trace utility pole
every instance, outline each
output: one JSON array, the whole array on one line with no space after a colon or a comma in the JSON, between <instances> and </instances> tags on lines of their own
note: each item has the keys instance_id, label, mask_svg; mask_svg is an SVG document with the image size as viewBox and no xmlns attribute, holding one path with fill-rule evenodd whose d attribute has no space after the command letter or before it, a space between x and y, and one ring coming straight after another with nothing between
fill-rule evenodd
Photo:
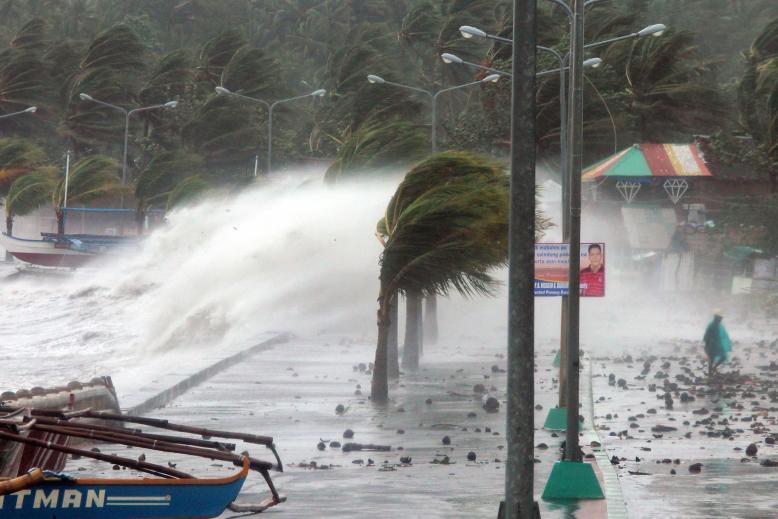
<instances>
[{"instance_id":1,"label":"utility pole","mask_svg":"<svg viewBox=\"0 0 778 519\"><path fill-rule=\"evenodd\" d=\"M580 294L580 245L581 223L581 190L583 127L583 68L584 36L584 0L574 0L573 9L573 21L571 57L570 98L569 120L568 167L570 182L569 197L570 195L569 262L568 324L567 335L567 397L566 401L567 417L565 460L578 462L582 461L579 446L579 377L580 367L579 350Z\"/></svg>"},{"instance_id":2,"label":"utility pole","mask_svg":"<svg viewBox=\"0 0 778 519\"><path fill-rule=\"evenodd\" d=\"M529 519L533 518L534 440L534 274L535 194L535 87L536 65L536 0L513 0L513 24L511 150L509 242L509 294L507 437L508 451L507 455L504 518L509 519Z\"/></svg>"}]
</instances>

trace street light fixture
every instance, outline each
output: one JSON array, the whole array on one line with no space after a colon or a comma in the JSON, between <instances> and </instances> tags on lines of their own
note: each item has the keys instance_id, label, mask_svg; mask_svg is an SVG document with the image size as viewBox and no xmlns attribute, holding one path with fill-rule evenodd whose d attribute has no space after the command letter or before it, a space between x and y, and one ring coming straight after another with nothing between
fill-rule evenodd
<instances>
[{"instance_id":1,"label":"street light fixture","mask_svg":"<svg viewBox=\"0 0 778 519\"><path fill-rule=\"evenodd\" d=\"M385 80L381 77L373 74L367 75L367 81L372 84L389 85L414 91L423 93L429 96L431 101L431 149L432 153L437 153L437 100L439 96L444 93L479 84L490 83L495 83L500 79L501 73L493 73L479 80L443 89L433 93L429 91L415 87Z\"/></svg>"},{"instance_id":2,"label":"street light fixture","mask_svg":"<svg viewBox=\"0 0 778 519\"><path fill-rule=\"evenodd\" d=\"M80 93L79 97L81 100L95 103L123 113L125 117L124 144L122 166L122 185L126 185L127 169L127 159L128 145L129 123L130 119L133 114L145 111L161 108L175 108L179 101L169 101L165 103L152 105L128 110L122 107L103 101L96 99L85 93ZM123 193L121 196L122 208L123 206Z\"/></svg>"},{"instance_id":3,"label":"street light fixture","mask_svg":"<svg viewBox=\"0 0 778 519\"><path fill-rule=\"evenodd\" d=\"M222 95L228 95L256 103L262 104L268 111L268 121L267 126L268 144L266 164L267 174L270 174L272 167L272 127L273 111L277 105L291 101L311 97L323 97L326 93L326 89L318 89L310 93L285 99L278 100L272 103L272 104L260 99L233 92L222 86L215 86L215 93Z\"/></svg>"},{"instance_id":4,"label":"street light fixture","mask_svg":"<svg viewBox=\"0 0 778 519\"><path fill-rule=\"evenodd\" d=\"M644 37L649 36L658 37L662 35L666 29L666 26L663 24L654 24L645 28L638 32L638 37Z\"/></svg>"},{"instance_id":5,"label":"street light fixture","mask_svg":"<svg viewBox=\"0 0 778 519\"><path fill-rule=\"evenodd\" d=\"M649 36L658 37L662 35L666 29L665 24L652 24L638 31L622 36L589 44L584 45L584 49L589 49L633 38L641 39ZM458 28L464 38L470 39L474 37L496 41L508 44L513 44L512 40L500 36L489 34L479 28L465 25ZM446 63L455 62L460 63L463 61L452 54L445 54L441 56L447 56L453 60ZM565 5L561 2L560 5Z\"/></svg>"},{"instance_id":6,"label":"street light fixture","mask_svg":"<svg viewBox=\"0 0 778 519\"><path fill-rule=\"evenodd\" d=\"M31 106L21 111L19 111L0 115L0 119L9 118L14 116L23 114L28 113L34 113L38 110L36 106Z\"/></svg>"},{"instance_id":7,"label":"street light fixture","mask_svg":"<svg viewBox=\"0 0 778 519\"><path fill-rule=\"evenodd\" d=\"M511 73L497 69L466 61L453 54L447 53L441 54L441 59L448 64L462 64L474 68L490 72L494 75L499 75L508 77L512 77ZM584 61L584 67L591 68L597 68L603 63L603 59L594 57ZM564 68L559 68L542 71L536 74L537 77L541 77L561 72L568 69L570 67L562 67Z\"/></svg>"},{"instance_id":8,"label":"street light fixture","mask_svg":"<svg viewBox=\"0 0 778 519\"><path fill-rule=\"evenodd\" d=\"M562 226L563 242L568 244L569 224L569 198L568 193L570 180L567 161L568 147L567 137L568 129L567 82L565 78L570 52L563 55L555 49L537 45L537 49L553 54L560 65L560 141L562 185L562 209L563 213ZM624 40L645 38L650 36L657 37L661 36L667 28L664 24L652 24L638 31L622 36L582 46L585 50L611 44ZM511 39L489 34L479 28L470 26L461 26L460 31L463 37L468 38L474 37L493 40L501 43L512 44ZM564 407L565 401L566 365L565 331L562 339L560 373L560 393L559 408ZM573 17L573 11L564 0L549 0L563 9L568 18L572 21ZM483 68L482 66L465 62L454 55L447 55L442 58L448 63L463 63L476 68ZM584 8L604 0L589 0L584 3ZM595 67L600 65L587 60L582 63L584 67L590 66ZM563 321L566 321L566 308L563 312ZM563 296L563 307L566 303L567 296ZM546 74L539 72L538 76Z\"/></svg>"}]
</instances>

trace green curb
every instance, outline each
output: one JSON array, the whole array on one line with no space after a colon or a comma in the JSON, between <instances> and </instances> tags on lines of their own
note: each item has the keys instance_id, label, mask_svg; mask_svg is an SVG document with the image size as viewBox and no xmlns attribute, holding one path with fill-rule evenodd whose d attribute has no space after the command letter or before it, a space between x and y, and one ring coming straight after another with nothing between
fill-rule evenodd
<instances>
[{"instance_id":1,"label":"green curb","mask_svg":"<svg viewBox=\"0 0 778 519\"><path fill-rule=\"evenodd\" d=\"M546 501L574 499L604 499L604 495L596 476L593 467L587 462L559 461L554 464L541 498Z\"/></svg>"},{"instance_id":2,"label":"green curb","mask_svg":"<svg viewBox=\"0 0 778 519\"><path fill-rule=\"evenodd\" d=\"M557 351L555 356L552 362L552 367L560 367L560 353L561 352Z\"/></svg>"},{"instance_id":3,"label":"green curb","mask_svg":"<svg viewBox=\"0 0 778 519\"><path fill-rule=\"evenodd\" d=\"M547 430L556 431L566 430L567 424L567 413L566 408L559 407L555 407L550 409L544 424L543 428Z\"/></svg>"},{"instance_id":4,"label":"green curb","mask_svg":"<svg viewBox=\"0 0 778 519\"><path fill-rule=\"evenodd\" d=\"M628 519L629 517L622 491L617 471L611 463L603 441L597 432L594 411L594 405L592 371L592 363L587 358L588 370L588 394L589 427L585 428L583 432L584 443L590 443L596 440L601 446L591 448L597 464L601 470L603 481L603 488L607 502L607 519Z\"/></svg>"}]
</instances>

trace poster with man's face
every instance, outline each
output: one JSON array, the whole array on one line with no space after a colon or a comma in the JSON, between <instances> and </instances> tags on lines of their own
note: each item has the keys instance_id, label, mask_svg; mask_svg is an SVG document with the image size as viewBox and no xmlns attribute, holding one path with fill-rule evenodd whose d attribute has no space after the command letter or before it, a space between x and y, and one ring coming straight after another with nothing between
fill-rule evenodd
<instances>
[{"instance_id":1,"label":"poster with man's face","mask_svg":"<svg viewBox=\"0 0 778 519\"><path fill-rule=\"evenodd\" d=\"M604 253L604 248L603 244L597 243L586 244L586 256L581 256L580 285L580 292L582 296L597 297L603 297L605 294L605 276Z\"/></svg>"},{"instance_id":2,"label":"poster with man's face","mask_svg":"<svg viewBox=\"0 0 778 519\"><path fill-rule=\"evenodd\" d=\"M559 296L568 294L569 245L561 243L537 243L535 247L535 296ZM605 293L605 243L581 243L580 252L580 295L587 297L603 297Z\"/></svg>"}]
</instances>

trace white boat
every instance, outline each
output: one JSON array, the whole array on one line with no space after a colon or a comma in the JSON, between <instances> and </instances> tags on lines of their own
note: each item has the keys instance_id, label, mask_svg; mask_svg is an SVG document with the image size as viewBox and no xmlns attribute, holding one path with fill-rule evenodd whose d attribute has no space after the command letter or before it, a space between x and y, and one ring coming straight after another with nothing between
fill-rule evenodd
<instances>
[{"instance_id":1,"label":"white boat","mask_svg":"<svg viewBox=\"0 0 778 519\"><path fill-rule=\"evenodd\" d=\"M37 240L18 238L2 233L0 237L0 244L13 256L20 261L35 265L47 267L77 268L82 267L97 257L110 252L119 245L137 241L135 237L124 237L89 235L79 235L47 233L41 233L43 239Z\"/></svg>"}]
</instances>

